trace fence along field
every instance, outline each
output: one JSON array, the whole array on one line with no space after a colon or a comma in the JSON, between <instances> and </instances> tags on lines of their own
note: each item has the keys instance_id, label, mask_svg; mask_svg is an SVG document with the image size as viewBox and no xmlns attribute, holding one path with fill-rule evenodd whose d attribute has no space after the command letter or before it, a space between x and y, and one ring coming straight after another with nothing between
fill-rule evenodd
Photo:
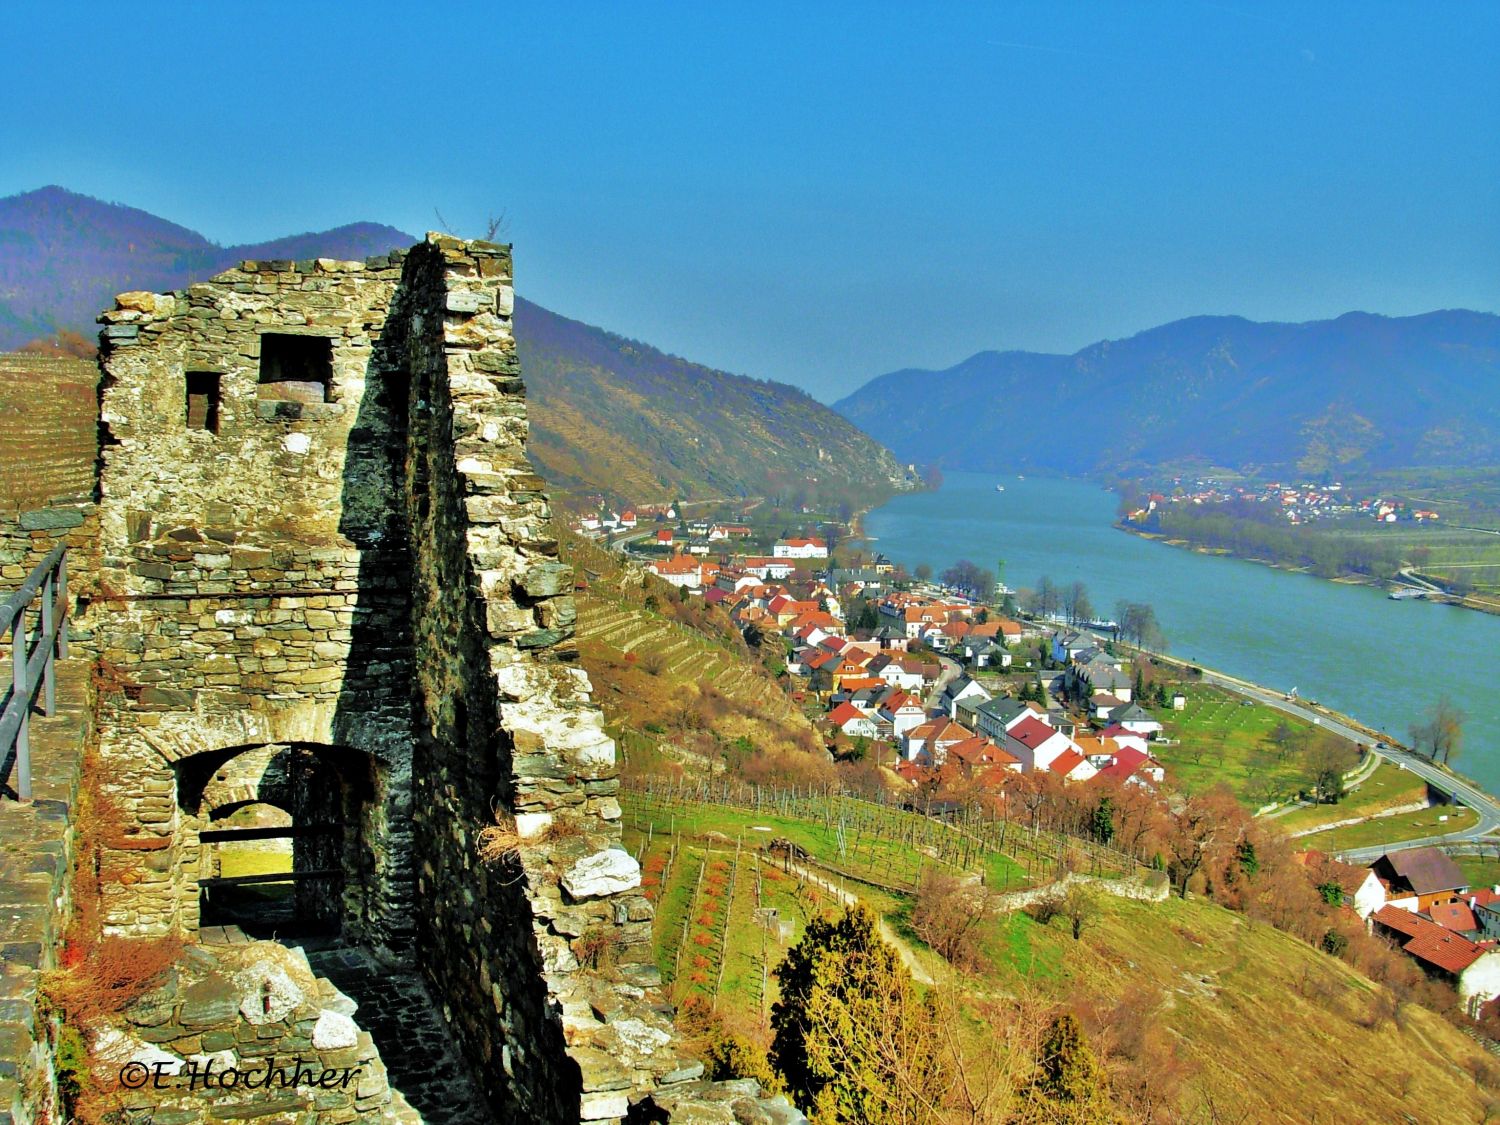
<instances>
[{"instance_id":1,"label":"fence along field","mask_svg":"<svg viewBox=\"0 0 1500 1125\"><path fill-rule=\"evenodd\" d=\"M969 809L924 811L813 788L776 789L728 782L643 781L640 788L621 792L626 845L642 864L644 890L657 903L656 961L678 1004L694 993L764 1022L773 987L768 975L810 918L834 903L834 896L803 873L855 892L894 925L902 926L910 899L928 869L975 878L999 892L1046 885L1070 871L1113 877L1134 871L1138 866L1121 852ZM771 850L785 841L801 851Z\"/></svg>"}]
</instances>

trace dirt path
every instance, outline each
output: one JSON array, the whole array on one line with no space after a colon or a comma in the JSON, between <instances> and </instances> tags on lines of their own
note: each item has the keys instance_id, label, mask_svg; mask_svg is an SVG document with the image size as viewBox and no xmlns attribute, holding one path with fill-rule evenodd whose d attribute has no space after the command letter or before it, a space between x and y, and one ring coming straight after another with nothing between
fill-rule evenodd
<instances>
[{"instance_id":1,"label":"dirt path","mask_svg":"<svg viewBox=\"0 0 1500 1125\"><path fill-rule=\"evenodd\" d=\"M936 981L923 965L910 944L900 937L884 918L876 916L880 934L896 951L900 959L915 981L925 985L934 985ZM789 863L790 869L802 878L823 888L831 893L845 905L850 905L858 901L858 895L844 888L825 876L798 863Z\"/></svg>"}]
</instances>

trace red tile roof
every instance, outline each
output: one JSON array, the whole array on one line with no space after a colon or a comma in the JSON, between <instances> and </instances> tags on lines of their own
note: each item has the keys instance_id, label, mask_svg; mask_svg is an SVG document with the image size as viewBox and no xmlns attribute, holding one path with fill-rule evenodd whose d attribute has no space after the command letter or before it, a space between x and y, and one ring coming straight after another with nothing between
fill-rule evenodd
<instances>
[{"instance_id":1,"label":"red tile roof","mask_svg":"<svg viewBox=\"0 0 1500 1125\"><path fill-rule=\"evenodd\" d=\"M1457 934L1452 933L1435 924L1428 924L1432 927L1423 931L1404 946L1404 952L1454 974L1460 973L1485 953L1481 947Z\"/></svg>"},{"instance_id":2,"label":"red tile roof","mask_svg":"<svg viewBox=\"0 0 1500 1125\"><path fill-rule=\"evenodd\" d=\"M1086 759L1075 750L1071 748L1065 750L1054 759L1049 765L1049 769L1061 775L1065 776Z\"/></svg>"},{"instance_id":3,"label":"red tile roof","mask_svg":"<svg viewBox=\"0 0 1500 1125\"><path fill-rule=\"evenodd\" d=\"M1478 930L1478 924L1469 905L1462 902L1433 904L1427 912L1434 922L1448 930L1458 932Z\"/></svg>"},{"instance_id":4,"label":"red tile roof","mask_svg":"<svg viewBox=\"0 0 1500 1125\"><path fill-rule=\"evenodd\" d=\"M1024 745L1032 750L1060 732L1036 718L1028 716L1009 729L1008 734Z\"/></svg>"},{"instance_id":5,"label":"red tile roof","mask_svg":"<svg viewBox=\"0 0 1500 1125\"><path fill-rule=\"evenodd\" d=\"M915 707L921 711L921 704L916 698L898 689L882 703L882 708L893 713L901 708Z\"/></svg>"},{"instance_id":6,"label":"red tile roof","mask_svg":"<svg viewBox=\"0 0 1500 1125\"><path fill-rule=\"evenodd\" d=\"M841 728L852 720L868 718L850 703L846 701L838 705L828 716L829 721L835 726Z\"/></svg>"},{"instance_id":7,"label":"red tile roof","mask_svg":"<svg viewBox=\"0 0 1500 1125\"><path fill-rule=\"evenodd\" d=\"M1388 904L1383 906L1372 915L1373 919L1388 928L1409 936L1413 936L1418 933L1424 920L1411 912Z\"/></svg>"},{"instance_id":8,"label":"red tile roof","mask_svg":"<svg viewBox=\"0 0 1500 1125\"><path fill-rule=\"evenodd\" d=\"M1387 928L1409 936L1402 949L1412 956L1447 972L1455 974L1462 972L1485 952L1482 947L1432 921L1388 904L1371 916Z\"/></svg>"}]
</instances>

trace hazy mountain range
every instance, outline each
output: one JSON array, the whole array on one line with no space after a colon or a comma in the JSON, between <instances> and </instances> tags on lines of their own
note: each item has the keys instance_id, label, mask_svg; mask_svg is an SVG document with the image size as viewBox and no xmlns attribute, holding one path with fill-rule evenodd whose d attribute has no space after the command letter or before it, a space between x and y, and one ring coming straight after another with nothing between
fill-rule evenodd
<instances>
[{"instance_id":1,"label":"hazy mountain range","mask_svg":"<svg viewBox=\"0 0 1500 1125\"><path fill-rule=\"evenodd\" d=\"M902 471L889 452L800 389L706 368L517 299L515 327L532 409L531 457L552 483L576 492L602 492L623 500L778 494L788 497L826 495L869 501L889 492ZM0 200L0 352L64 328L93 337L95 317L119 291L178 289L246 259L364 258L415 242L415 237L385 225L361 223L249 245L220 247L199 234L139 209L103 202L54 186Z\"/></svg>"},{"instance_id":2,"label":"hazy mountain range","mask_svg":"<svg viewBox=\"0 0 1500 1125\"><path fill-rule=\"evenodd\" d=\"M1304 323L1258 323L1232 316L1196 317L1160 326L1123 340L1099 342L1069 356L1020 352L983 352L943 371L908 369L880 376L834 405L845 416L906 459L980 471L1028 468L1074 474L1127 472L1151 465L1197 461L1233 467L1295 468L1307 473L1429 465L1470 465L1500 462L1500 315L1457 310L1398 318L1352 312L1333 320Z\"/></svg>"}]
</instances>

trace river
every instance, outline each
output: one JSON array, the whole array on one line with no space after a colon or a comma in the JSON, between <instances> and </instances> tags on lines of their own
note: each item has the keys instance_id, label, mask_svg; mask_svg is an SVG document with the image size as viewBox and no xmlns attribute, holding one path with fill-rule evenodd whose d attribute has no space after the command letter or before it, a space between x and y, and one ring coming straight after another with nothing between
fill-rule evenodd
<instances>
[{"instance_id":1,"label":"river","mask_svg":"<svg viewBox=\"0 0 1500 1125\"><path fill-rule=\"evenodd\" d=\"M866 517L865 528L877 549L911 569L926 561L937 573L964 557L991 571L1004 558L1003 580L1013 588L1034 586L1043 574L1060 584L1082 580L1099 615L1112 616L1118 599L1152 603L1172 654L1278 690L1291 690L1406 741L1407 729L1445 691L1467 715L1462 753L1452 764L1493 793L1500 793L1500 617L1421 601L1391 601L1382 590L1333 582L1231 558L1203 555L1115 530L1115 496L1087 481L948 473L940 491L898 496Z\"/></svg>"}]
</instances>

